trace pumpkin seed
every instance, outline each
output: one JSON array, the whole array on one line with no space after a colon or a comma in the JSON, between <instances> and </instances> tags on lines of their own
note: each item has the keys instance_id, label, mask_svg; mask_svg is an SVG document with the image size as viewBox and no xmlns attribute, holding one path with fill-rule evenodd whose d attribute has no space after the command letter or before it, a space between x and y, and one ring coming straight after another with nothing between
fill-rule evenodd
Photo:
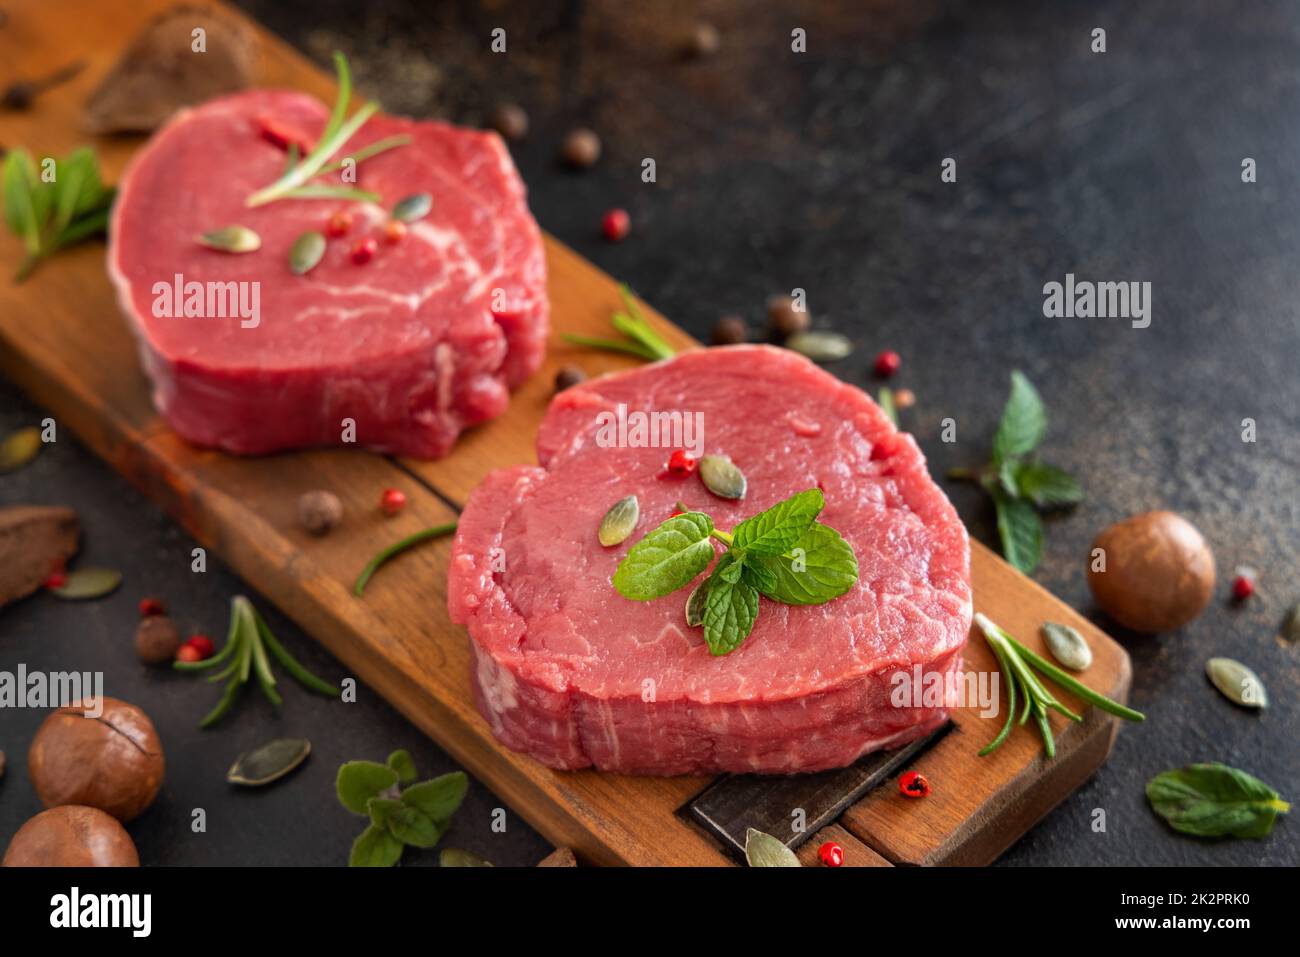
<instances>
[{"instance_id":1,"label":"pumpkin seed","mask_svg":"<svg viewBox=\"0 0 1300 957\"><path fill-rule=\"evenodd\" d=\"M210 248L229 253L246 253L258 250L261 246L260 235L248 228L237 224L201 234L195 238L197 242Z\"/></svg>"},{"instance_id":2,"label":"pumpkin seed","mask_svg":"<svg viewBox=\"0 0 1300 957\"><path fill-rule=\"evenodd\" d=\"M635 494L617 501L607 512L601 522L598 532L598 539L603 546L609 547L620 544L630 536L639 521L639 503Z\"/></svg>"},{"instance_id":3,"label":"pumpkin seed","mask_svg":"<svg viewBox=\"0 0 1300 957\"><path fill-rule=\"evenodd\" d=\"M746 833L745 856L750 867L798 867L802 866L795 854L784 844L776 838L750 827Z\"/></svg>"},{"instance_id":4,"label":"pumpkin seed","mask_svg":"<svg viewBox=\"0 0 1300 957\"><path fill-rule=\"evenodd\" d=\"M710 492L724 499L742 499L745 495L747 488L746 478L739 468L726 457L715 455L705 455L699 461L698 468L701 479Z\"/></svg>"},{"instance_id":5,"label":"pumpkin seed","mask_svg":"<svg viewBox=\"0 0 1300 957\"><path fill-rule=\"evenodd\" d=\"M397 220L405 222L411 222L422 218L428 214L432 205L432 196L426 192L407 196L397 202L392 211L392 217Z\"/></svg>"},{"instance_id":6,"label":"pumpkin seed","mask_svg":"<svg viewBox=\"0 0 1300 957\"><path fill-rule=\"evenodd\" d=\"M31 462L39 452L42 446L40 430L35 427L26 427L10 433L0 444L0 473L13 472Z\"/></svg>"},{"instance_id":7,"label":"pumpkin seed","mask_svg":"<svg viewBox=\"0 0 1300 957\"><path fill-rule=\"evenodd\" d=\"M700 627L703 623L707 603L709 579L705 578L692 591L688 597L685 607L685 616L688 627Z\"/></svg>"},{"instance_id":8,"label":"pumpkin seed","mask_svg":"<svg viewBox=\"0 0 1300 957\"><path fill-rule=\"evenodd\" d=\"M1234 659L1226 658L1211 658L1206 665L1207 675L1218 690L1231 701L1243 707L1263 709L1268 705L1267 694L1262 682L1252 670Z\"/></svg>"},{"instance_id":9,"label":"pumpkin seed","mask_svg":"<svg viewBox=\"0 0 1300 957\"><path fill-rule=\"evenodd\" d=\"M239 755L227 773L226 779L229 783L250 786L263 786L284 777L303 763L312 750L308 739L278 738Z\"/></svg>"},{"instance_id":10,"label":"pumpkin seed","mask_svg":"<svg viewBox=\"0 0 1300 957\"><path fill-rule=\"evenodd\" d=\"M296 275L306 274L318 264L322 258L326 249L326 240L323 234L318 231L308 231L300 235L295 241L290 251L289 258L290 270Z\"/></svg>"},{"instance_id":11,"label":"pumpkin seed","mask_svg":"<svg viewBox=\"0 0 1300 957\"><path fill-rule=\"evenodd\" d=\"M1048 621L1042 627L1042 632L1050 652L1060 663L1074 671L1084 671L1091 665L1093 658L1091 648L1081 634L1073 627Z\"/></svg>"},{"instance_id":12,"label":"pumpkin seed","mask_svg":"<svg viewBox=\"0 0 1300 957\"><path fill-rule=\"evenodd\" d=\"M113 592L121 584L122 576L119 571L105 568L85 568L66 573L64 584L47 590L58 598L69 600L86 600L100 598Z\"/></svg>"},{"instance_id":13,"label":"pumpkin seed","mask_svg":"<svg viewBox=\"0 0 1300 957\"><path fill-rule=\"evenodd\" d=\"M1281 636L1284 640L1294 644L1300 641L1300 602L1292 607L1284 621L1281 633Z\"/></svg>"},{"instance_id":14,"label":"pumpkin seed","mask_svg":"<svg viewBox=\"0 0 1300 957\"><path fill-rule=\"evenodd\" d=\"M795 334L785 341L785 346L816 362L833 362L847 357L853 350L852 342L845 336L835 332L814 330Z\"/></svg>"},{"instance_id":15,"label":"pumpkin seed","mask_svg":"<svg viewBox=\"0 0 1300 957\"><path fill-rule=\"evenodd\" d=\"M492 867L491 862L471 852L455 848L447 848L440 852L439 861L441 867Z\"/></svg>"}]
</instances>

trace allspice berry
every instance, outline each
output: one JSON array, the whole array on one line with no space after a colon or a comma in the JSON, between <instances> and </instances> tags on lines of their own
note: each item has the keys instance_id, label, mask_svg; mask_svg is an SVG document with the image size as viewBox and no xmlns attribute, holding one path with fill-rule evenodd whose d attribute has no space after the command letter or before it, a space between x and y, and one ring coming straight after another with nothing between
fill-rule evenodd
<instances>
[{"instance_id":1,"label":"allspice berry","mask_svg":"<svg viewBox=\"0 0 1300 957\"><path fill-rule=\"evenodd\" d=\"M564 139L561 149L561 157L565 164L576 169L586 169L594 165L600 158L602 151L601 141L594 131L584 128L579 128L570 132Z\"/></svg>"},{"instance_id":2,"label":"allspice berry","mask_svg":"<svg viewBox=\"0 0 1300 957\"><path fill-rule=\"evenodd\" d=\"M152 722L138 707L117 699L107 697L58 709L41 724L33 740L28 757L29 778L40 800L47 808L72 804L97 808L126 823L135 818L153 802L161 786L165 767L162 746Z\"/></svg>"},{"instance_id":3,"label":"allspice berry","mask_svg":"<svg viewBox=\"0 0 1300 957\"><path fill-rule=\"evenodd\" d=\"M811 317L807 309L797 308L793 298L789 296L772 296L767 303L770 329L777 338L784 339L808 329L811 324Z\"/></svg>"},{"instance_id":4,"label":"allspice berry","mask_svg":"<svg viewBox=\"0 0 1300 957\"><path fill-rule=\"evenodd\" d=\"M720 34L716 27L707 22L698 22L692 28L686 44L686 52L689 57L703 58L716 53L720 45Z\"/></svg>"},{"instance_id":5,"label":"allspice berry","mask_svg":"<svg viewBox=\"0 0 1300 957\"><path fill-rule=\"evenodd\" d=\"M1138 632L1153 633L1177 629L1201 613L1212 598L1215 580L1215 563L1212 551L1197 528L1177 514L1167 511L1141 513L1107 528L1095 540L1089 562L1088 582L1095 598L1104 611L1119 624Z\"/></svg>"},{"instance_id":6,"label":"allspice berry","mask_svg":"<svg viewBox=\"0 0 1300 957\"><path fill-rule=\"evenodd\" d=\"M298 503L298 514L300 523L305 530L314 535L325 535L341 522L343 514L343 506L338 496L328 491L316 490L301 494Z\"/></svg>"},{"instance_id":7,"label":"allspice berry","mask_svg":"<svg viewBox=\"0 0 1300 957\"><path fill-rule=\"evenodd\" d=\"M561 392L585 380L587 376L582 369L571 365L565 365L558 370L555 379L555 392Z\"/></svg>"},{"instance_id":8,"label":"allspice berry","mask_svg":"<svg viewBox=\"0 0 1300 957\"><path fill-rule=\"evenodd\" d=\"M721 317L714 326L711 335L711 344L716 345L727 345L738 344L746 342L749 335L748 326L742 317L735 315L729 315Z\"/></svg>"},{"instance_id":9,"label":"allspice berry","mask_svg":"<svg viewBox=\"0 0 1300 957\"><path fill-rule=\"evenodd\" d=\"M115 818L96 808L76 805L65 805L43 811L27 821L14 835L0 863L1 867L139 867L139 858L137 850L129 834Z\"/></svg>"},{"instance_id":10,"label":"allspice berry","mask_svg":"<svg viewBox=\"0 0 1300 957\"><path fill-rule=\"evenodd\" d=\"M529 127L529 119L522 107L513 103L501 103L494 108L489 116L489 126L497 132L506 140L510 142L516 142L522 140L527 134Z\"/></svg>"},{"instance_id":11,"label":"allspice berry","mask_svg":"<svg viewBox=\"0 0 1300 957\"><path fill-rule=\"evenodd\" d=\"M176 625L170 618L160 615L154 615L142 619L139 624L135 640L138 657L146 664L157 665L173 662L182 641L181 635Z\"/></svg>"}]
</instances>

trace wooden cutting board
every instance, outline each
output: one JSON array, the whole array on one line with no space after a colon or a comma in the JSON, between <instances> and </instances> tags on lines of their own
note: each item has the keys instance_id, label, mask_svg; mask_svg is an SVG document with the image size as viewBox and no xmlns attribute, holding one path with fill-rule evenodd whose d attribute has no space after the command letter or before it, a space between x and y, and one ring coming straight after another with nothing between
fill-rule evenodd
<instances>
[{"instance_id":1,"label":"wooden cutting board","mask_svg":"<svg viewBox=\"0 0 1300 957\"><path fill-rule=\"evenodd\" d=\"M9 280L20 246L7 232L0 240L0 370L180 521L194 535L335 654L358 678L392 703L551 841L574 847L582 859L596 863L707 865L729 862L720 845L678 811L710 783L700 778L633 778L590 771L556 772L498 746L470 700L467 636L447 618L445 595L449 540L432 543L384 568L360 600L349 589L367 555L412 531L452 518L478 481L492 468L535 460L532 443L559 365L576 362L592 374L630 366L634 360L572 348L554 336L546 365L515 395L507 415L473 431L441 462L418 462L351 450L327 450L245 459L190 447L171 432L153 410L132 339L105 274L103 244L92 244L57 256L21 286ZM867 794L800 850L808 861L826 835L844 843L851 865L989 863L1096 769L1109 753L1117 723L1091 708L1080 725L1053 716L1059 756L1046 762L1037 734L1022 728L990 758L975 756L998 724L965 709L954 713L954 729L912 762L936 787L927 800L904 800L890 783ZM31 112L4 114L0 143L55 156L88 141L96 147L113 182L140 138L90 138L78 132L81 104L136 31L174 0L18 0L0 31L0 86L84 58L88 66L76 80L41 97ZM1041 646L1037 627L1047 619L1072 624L1091 641L1096 660L1084 678L1092 686L1118 699L1126 698L1131 670L1126 652L1089 622L976 543L972 563L975 606L1035 648ZM555 331L602 334L619 300L615 282L550 237L546 238ZM292 49L261 29L259 83L304 89L332 101L332 80ZM348 518L331 536L313 540L295 526L295 503L303 490L330 488L344 500ZM379 492L389 486L405 490L410 506L388 521L375 515ZM966 669L989 672L995 665L981 636L973 635L966 654ZM647 308L651 320L676 348L696 346L687 335Z\"/></svg>"}]
</instances>

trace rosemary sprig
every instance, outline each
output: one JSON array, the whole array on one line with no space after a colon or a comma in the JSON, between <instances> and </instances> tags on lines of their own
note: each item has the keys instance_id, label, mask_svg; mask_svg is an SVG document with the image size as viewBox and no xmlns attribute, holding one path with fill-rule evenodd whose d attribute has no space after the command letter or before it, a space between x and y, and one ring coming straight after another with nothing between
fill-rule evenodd
<instances>
[{"instance_id":1,"label":"rosemary sprig","mask_svg":"<svg viewBox=\"0 0 1300 957\"><path fill-rule=\"evenodd\" d=\"M383 549L373 557L360 574L354 585L354 593L361 597L368 582L378 568L395 556L422 542L447 535L455 531L457 527L457 521L451 521L419 531Z\"/></svg>"},{"instance_id":2,"label":"rosemary sprig","mask_svg":"<svg viewBox=\"0 0 1300 957\"><path fill-rule=\"evenodd\" d=\"M644 316L626 284L620 284L619 289L627 310L616 312L611 316L611 323L615 330L627 337L623 339L608 339L565 333L562 337L573 344L634 355L649 361L655 361L670 358L676 354L676 350L654 331Z\"/></svg>"},{"instance_id":3,"label":"rosemary sprig","mask_svg":"<svg viewBox=\"0 0 1300 957\"><path fill-rule=\"evenodd\" d=\"M1003 682L1007 686L1008 706L1007 719L996 737L977 753L982 757L997 749L1009 736L1015 716L1017 695L1022 695L1024 702L1019 721L1023 726L1032 714L1039 728L1048 759L1055 758L1055 743L1047 716L1048 710L1055 710L1074 721L1083 721L1082 717L1066 707L1048 690L1032 669L1036 669L1054 682L1097 708L1130 721L1145 721L1145 716L1089 688L1050 662L1033 652L981 613L976 613L975 618L998 662Z\"/></svg>"}]
</instances>

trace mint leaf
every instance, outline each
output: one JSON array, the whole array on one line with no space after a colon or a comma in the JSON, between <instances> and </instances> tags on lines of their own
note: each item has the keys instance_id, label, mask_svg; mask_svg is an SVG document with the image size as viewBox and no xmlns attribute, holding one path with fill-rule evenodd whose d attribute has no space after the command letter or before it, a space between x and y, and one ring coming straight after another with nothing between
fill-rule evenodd
<instances>
[{"instance_id":1,"label":"mint leaf","mask_svg":"<svg viewBox=\"0 0 1300 957\"><path fill-rule=\"evenodd\" d=\"M398 783L405 785L413 783L418 776L413 760L409 752L403 749L392 752L387 759L387 765L396 772Z\"/></svg>"},{"instance_id":2,"label":"mint leaf","mask_svg":"<svg viewBox=\"0 0 1300 957\"><path fill-rule=\"evenodd\" d=\"M449 773L407 788L401 792L401 802L420 811L434 822L442 822L450 818L459 807L463 800L468 788L468 778L464 772L459 771Z\"/></svg>"},{"instance_id":3,"label":"mint leaf","mask_svg":"<svg viewBox=\"0 0 1300 957\"><path fill-rule=\"evenodd\" d=\"M715 569L714 575L727 583L734 584L740 579L744 566L744 557L733 550L729 550L723 555Z\"/></svg>"},{"instance_id":4,"label":"mint leaf","mask_svg":"<svg viewBox=\"0 0 1300 957\"><path fill-rule=\"evenodd\" d=\"M770 599L792 605L820 604L845 594L858 580L858 565L852 547L833 529L819 523L814 523L785 555L754 557L745 562L745 577L750 584Z\"/></svg>"},{"instance_id":5,"label":"mint leaf","mask_svg":"<svg viewBox=\"0 0 1300 957\"><path fill-rule=\"evenodd\" d=\"M352 812L361 815L369 814L367 803L397 782L397 773L391 768L376 762L364 761L351 761L341 766L336 779L336 788L340 802Z\"/></svg>"},{"instance_id":6,"label":"mint leaf","mask_svg":"<svg viewBox=\"0 0 1300 957\"><path fill-rule=\"evenodd\" d=\"M729 582L715 574L711 579L704 617L704 637L711 653L716 656L724 655L734 650L747 638L751 631L758 612L758 591L744 581Z\"/></svg>"},{"instance_id":7,"label":"mint leaf","mask_svg":"<svg viewBox=\"0 0 1300 957\"><path fill-rule=\"evenodd\" d=\"M1043 463L1027 462L1013 466L1015 494L1032 501L1036 506L1043 508L1076 505L1084 499L1083 491L1073 476L1061 469Z\"/></svg>"},{"instance_id":8,"label":"mint leaf","mask_svg":"<svg viewBox=\"0 0 1300 957\"><path fill-rule=\"evenodd\" d=\"M713 524L709 516L700 512L687 512L669 519L650 532L630 550L618 567L611 582L619 593L632 600L647 601L666 595L688 583L707 567L714 557L714 548L710 540Z\"/></svg>"},{"instance_id":9,"label":"mint leaf","mask_svg":"<svg viewBox=\"0 0 1300 957\"><path fill-rule=\"evenodd\" d=\"M395 865L400 859L403 847L402 843L381 827L371 824L353 843L349 859L349 867L387 867Z\"/></svg>"},{"instance_id":10,"label":"mint leaf","mask_svg":"<svg viewBox=\"0 0 1300 957\"><path fill-rule=\"evenodd\" d=\"M779 555L794 547L824 507L824 496L820 489L815 488L800 492L739 524L733 531L734 547L754 555Z\"/></svg>"},{"instance_id":11,"label":"mint leaf","mask_svg":"<svg viewBox=\"0 0 1300 957\"><path fill-rule=\"evenodd\" d=\"M1042 539L1042 524L1037 512L1029 502L1018 498L1011 498L1000 488L993 491L998 527L1006 560L1023 573L1028 574L1035 569L1041 557Z\"/></svg>"},{"instance_id":12,"label":"mint leaf","mask_svg":"<svg viewBox=\"0 0 1300 957\"><path fill-rule=\"evenodd\" d=\"M1041 442L1046 429L1046 415L1043 403L1038 393L1026 377L1018 370L1011 373L1011 391L993 441L993 463L998 466L1010 459L1028 454Z\"/></svg>"},{"instance_id":13,"label":"mint leaf","mask_svg":"<svg viewBox=\"0 0 1300 957\"><path fill-rule=\"evenodd\" d=\"M1154 811L1180 832L1205 837L1233 837L1262 838L1270 832L1278 814L1289 812L1289 806L1274 789L1246 772L1218 763L1203 763L1163 772L1146 785L1146 794Z\"/></svg>"}]
</instances>

